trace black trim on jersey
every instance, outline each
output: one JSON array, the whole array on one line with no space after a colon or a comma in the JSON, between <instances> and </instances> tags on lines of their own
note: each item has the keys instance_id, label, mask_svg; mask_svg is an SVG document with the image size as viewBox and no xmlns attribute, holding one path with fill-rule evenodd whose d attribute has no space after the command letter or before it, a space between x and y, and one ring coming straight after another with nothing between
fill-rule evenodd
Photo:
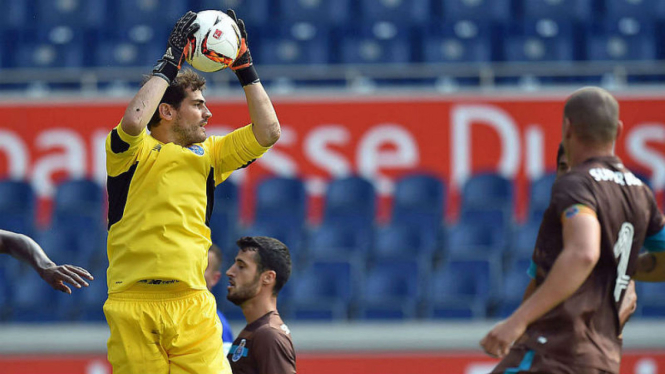
<instances>
[{"instance_id":1,"label":"black trim on jersey","mask_svg":"<svg viewBox=\"0 0 665 374\"><path fill-rule=\"evenodd\" d=\"M130 145L126 142L121 139L118 133L117 129L113 129L111 133L111 148L112 152L116 154L125 152L129 149Z\"/></svg>"},{"instance_id":2,"label":"black trim on jersey","mask_svg":"<svg viewBox=\"0 0 665 374\"><path fill-rule=\"evenodd\" d=\"M209 223L210 219L214 206L214 195L215 187L214 172L214 168L211 167L207 180L206 185L207 204L206 209L206 213L205 222L206 226L210 227Z\"/></svg>"},{"instance_id":3,"label":"black trim on jersey","mask_svg":"<svg viewBox=\"0 0 665 374\"><path fill-rule=\"evenodd\" d=\"M252 164L252 163L256 161L256 159L254 159L245 164L239 167L237 170L245 168Z\"/></svg>"},{"instance_id":4,"label":"black trim on jersey","mask_svg":"<svg viewBox=\"0 0 665 374\"><path fill-rule=\"evenodd\" d=\"M123 216L124 210L127 200L129 187L138 165L138 162L129 168L129 170L114 177L108 176L107 179L108 201L109 205L108 212L108 230L114 224L121 220Z\"/></svg>"}]
</instances>

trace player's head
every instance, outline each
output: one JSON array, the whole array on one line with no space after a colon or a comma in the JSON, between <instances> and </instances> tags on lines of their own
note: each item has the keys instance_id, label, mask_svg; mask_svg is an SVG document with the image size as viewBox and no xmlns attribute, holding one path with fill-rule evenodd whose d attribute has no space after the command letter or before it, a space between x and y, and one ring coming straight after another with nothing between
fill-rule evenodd
<instances>
[{"instance_id":1,"label":"player's head","mask_svg":"<svg viewBox=\"0 0 665 374\"><path fill-rule=\"evenodd\" d=\"M214 244L212 244L208 252L208 265L204 273L204 276L208 290L211 290L219 281L222 275L221 271L221 267L223 260L223 256L221 251L219 247Z\"/></svg>"},{"instance_id":2,"label":"player's head","mask_svg":"<svg viewBox=\"0 0 665 374\"><path fill-rule=\"evenodd\" d=\"M227 298L237 306L261 294L276 297L291 275L291 260L289 251L285 244L274 238L258 236L256 237L244 237L236 241L239 249L235 262L226 273L229 278L229 284Z\"/></svg>"},{"instance_id":3,"label":"player's head","mask_svg":"<svg viewBox=\"0 0 665 374\"><path fill-rule=\"evenodd\" d=\"M148 128L154 135L157 131L161 137L180 145L185 146L204 141L206 137L204 126L212 115L205 104L205 100L202 93L205 88L206 79L190 69L183 69L178 74L176 78L165 92L156 111L148 124Z\"/></svg>"},{"instance_id":4,"label":"player's head","mask_svg":"<svg viewBox=\"0 0 665 374\"><path fill-rule=\"evenodd\" d=\"M557 162L556 177L559 178L570 170L570 167L568 163L564 148L562 143L560 143L558 148L556 162Z\"/></svg>"},{"instance_id":5,"label":"player's head","mask_svg":"<svg viewBox=\"0 0 665 374\"><path fill-rule=\"evenodd\" d=\"M606 90L596 87L585 87L574 92L566 101L564 109L563 134L563 141L565 152L571 152L570 145L573 140L588 148L606 148L612 146L622 127L619 117L619 106L617 100Z\"/></svg>"}]
</instances>

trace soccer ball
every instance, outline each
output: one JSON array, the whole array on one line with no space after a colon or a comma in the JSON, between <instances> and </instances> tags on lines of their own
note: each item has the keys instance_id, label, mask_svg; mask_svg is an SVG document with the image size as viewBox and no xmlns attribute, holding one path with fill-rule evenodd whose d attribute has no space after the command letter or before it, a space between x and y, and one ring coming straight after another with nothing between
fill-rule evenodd
<instances>
[{"instance_id":1,"label":"soccer ball","mask_svg":"<svg viewBox=\"0 0 665 374\"><path fill-rule=\"evenodd\" d=\"M199 30L193 34L193 38L187 47L186 61L196 69L205 72L214 72L225 68L232 64L238 56L241 44L241 38L239 28L232 18L222 11L212 10L206 10L198 13L195 22L200 25Z\"/></svg>"}]
</instances>

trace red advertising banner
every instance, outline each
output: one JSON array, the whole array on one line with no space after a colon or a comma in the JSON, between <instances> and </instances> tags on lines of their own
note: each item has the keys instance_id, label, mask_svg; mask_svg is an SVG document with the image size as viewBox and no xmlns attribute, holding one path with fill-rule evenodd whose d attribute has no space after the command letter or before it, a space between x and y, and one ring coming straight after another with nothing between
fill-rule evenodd
<instances>
[{"instance_id":1,"label":"red advertising banner","mask_svg":"<svg viewBox=\"0 0 665 374\"><path fill-rule=\"evenodd\" d=\"M479 353L459 352L414 352L392 353L327 353L317 354L309 353L297 354L297 373L306 374L458 374L487 374L498 362ZM21 356L0 356L0 374L111 374L111 367L104 355L25 355ZM665 352L634 351L625 353L622 362L620 374L656 374L665 372Z\"/></svg>"},{"instance_id":2,"label":"red advertising banner","mask_svg":"<svg viewBox=\"0 0 665 374\"><path fill-rule=\"evenodd\" d=\"M310 218L320 217L321 197L328 179L356 173L372 180L382 200L378 213L380 218L387 217L389 198L395 178L414 172L428 172L444 178L451 188L451 212L454 216L456 191L474 172L493 171L515 180L518 217L528 203L528 182L555 168L555 153L560 140L564 96L542 98L520 97L495 99L480 97L424 97L344 99L337 98L276 100L275 105L283 130L281 140L263 159L232 177L245 191L243 219L251 219L251 191L254 183L269 174L302 177L312 198ZM29 179L40 197L47 201L53 192L54 184L63 178L89 176L103 184L105 179L103 142L108 131L120 121L126 103L0 103L0 177ZM654 190L662 191L665 186L665 117L662 113L665 97L620 97L621 113L624 128L615 149L627 166L642 174L650 176ZM208 134L223 134L250 121L243 101L221 102L212 98L209 105L213 115L208 126Z\"/></svg>"}]
</instances>

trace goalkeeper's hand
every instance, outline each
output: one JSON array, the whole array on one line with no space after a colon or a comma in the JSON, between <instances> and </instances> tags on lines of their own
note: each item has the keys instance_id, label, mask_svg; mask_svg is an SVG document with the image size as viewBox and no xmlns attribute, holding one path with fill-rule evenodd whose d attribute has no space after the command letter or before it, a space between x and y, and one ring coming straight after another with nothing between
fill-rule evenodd
<instances>
[{"instance_id":1,"label":"goalkeeper's hand","mask_svg":"<svg viewBox=\"0 0 665 374\"><path fill-rule=\"evenodd\" d=\"M230 67L234 71L242 86L253 84L259 82L259 77L254 67L252 58L248 46L246 29L242 19L238 19L235 13L232 9L228 9L226 14L233 19L238 26L240 32L241 44L238 56Z\"/></svg>"},{"instance_id":2,"label":"goalkeeper's hand","mask_svg":"<svg viewBox=\"0 0 665 374\"><path fill-rule=\"evenodd\" d=\"M168 39L167 49L162 57L153 68L153 75L158 76L164 79L170 84L176 77L181 67L182 61L184 57L184 50L192 36L201 26L194 22L196 18L196 13L189 11L177 21Z\"/></svg>"}]
</instances>

